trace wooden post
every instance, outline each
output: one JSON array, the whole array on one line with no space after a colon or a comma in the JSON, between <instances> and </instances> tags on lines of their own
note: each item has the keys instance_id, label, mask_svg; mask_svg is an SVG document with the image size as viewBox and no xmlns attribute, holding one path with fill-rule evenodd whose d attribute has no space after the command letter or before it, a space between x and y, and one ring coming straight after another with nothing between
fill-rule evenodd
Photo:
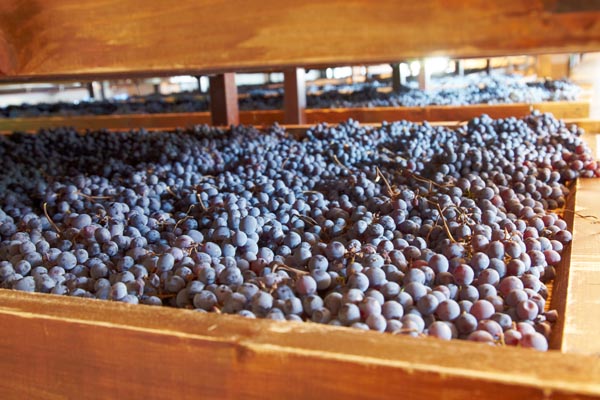
<instances>
[{"instance_id":1,"label":"wooden post","mask_svg":"<svg viewBox=\"0 0 600 400\"><path fill-rule=\"evenodd\" d=\"M94 99L95 97L94 87L93 82L88 82L86 85L90 99Z\"/></svg>"},{"instance_id":2,"label":"wooden post","mask_svg":"<svg viewBox=\"0 0 600 400\"><path fill-rule=\"evenodd\" d=\"M306 93L305 80L305 72L304 68L291 68L284 70L284 122L287 124L305 124Z\"/></svg>"},{"instance_id":3,"label":"wooden post","mask_svg":"<svg viewBox=\"0 0 600 400\"><path fill-rule=\"evenodd\" d=\"M391 64L392 70L392 87L394 92L398 92L401 90L402 86L406 85L406 78L405 74L402 73L401 64L399 63L394 63L396 64Z\"/></svg>"},{"instance_id":4,"label":"wooden post","mask_svg":"<svg viewBox=\"0 0 600 400\"><path fill-rule=\"evenodd\" d=\"M418 78L419 88L419 89L424 90L430 89L431 84L430 80L431 82L430 72L426 64L425 59L421 60L421 66Z\"/></svg>"},{"instance_id":5,"label":"wooden post","mask_svg":"<svg viewBox=\"0 0 600 400\"><path fill-rule=\"evenodd\" d=\"M110 94L110 90L108 81L101 81L100 84L100 89L101 99L103 100L107 100Z\"/></svg>"},{"instance_id":6,"label":"wooden post","mask_svg":"<svg viewBox=\"0 0 600 400\"><path fill-rule=\"evenodd\" d=\"M195 76L195 77L197 84L197 89L198 93L202 93L201 78L201 76L199 75Z\"/></svg>"},{"instance_id":7,"label":"wooden post","mask_svg":"<svg viewBox=\"0 0 600 400\"><path fill-rule=\"evenodd\" d=\"M355 83L361 80L361 76L362 78L364 75L362 72L362 66L353 66L351 67L352 71L351 79L352 83Z\"/></svg>"},{"instance_id":8,"label":"wooden post","mask_svg":"<svg viewBox=\"0 0 600 400\"><path fill-rule=\"evenodd\" d=\"M224 73L210 77L210 104L212 124L224 126L235 125L239 124L239 111L237 89L235 81L235 73Z\"/></svg>"},{"instance_id":9,"label":"wooden post","mask_svg":"<svg viewBox=\"0 0 600 400\"><path fill-rule=\"evenodd\" d=\"M365 71L364 77L365 75L365 82L369 82L371 80L372 76L368 65L366 65L365 68L364 73Z\"/></svg>"},{"instance_id":10,"label":"wooden post","mask_svg":"<svg viewBox=\"0 0 600 400\"><path fill-rule=\"evenodd\" d=\"M456 61L455 59L455 74L459 76L464 76L464 65L462 61L462 60L457 59Z\"/></svg>"},{"instance_id":11,"label":"wooden post","mask_svg":"<svg viewBox=\"0 0 600 400\"><path fill-rule=\"evenodd\" d=\"M491 60L492 59L488 58L486 60L486 67L485 67L487 75L491 75L492 69Z\"/></svg>"}]
</instances>

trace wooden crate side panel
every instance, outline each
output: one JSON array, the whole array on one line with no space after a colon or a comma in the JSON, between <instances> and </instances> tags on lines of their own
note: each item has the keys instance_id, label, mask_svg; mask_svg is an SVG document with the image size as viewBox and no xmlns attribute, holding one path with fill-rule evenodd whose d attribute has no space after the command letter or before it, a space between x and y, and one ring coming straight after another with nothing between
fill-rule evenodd
<instances>
[{"instance_id":1,"label":"wooden crate side panel","mask_svg":"<svg viewBox=\"0 0 600 400\"><path fill-rule=\"evenodd\" d=\"M480 0L423 0L418 2L380 1L376 5L366 0L297 1L255 0L182 0L175 2L136 0L111 0L95 1L63 0L41 1L3 0L0 5L0 71L5 80L75 77L200 73L274 69L289 66L377 63L429 56L478 57L513 54L594 51L600 49L600 5L594 1L507 0L500 2Z\"/></svg>"},{"instance_id":2,"label":"wooden crate side panel","mask_svg":"<svg viewBox=\"0 0 600 400\"><path fill-rule=\"evenodd\" d=\"M564 347L565 339L565 327L568 322L567 311L567 295L570 288L569 279L574 272L571 265L572 246L568 245L563 249L561 256L561 262L556 267L556 276L549 286L551 293L549 309L558 311L558 320L552 325L552 333L549 339L549 348L565 351L568 350ZM574 229L574 211L580 194L574 184L571 194L567 199L567 203L562 215L571 231ZM586 194L581 194L585 200Z\"/></svg>"},{"instance_id":3,"label":"wooden crate side panel","mask_svg":"<svg viewBox=\"0 0 600 400\"><path fill-rule=\"evenodd\" d=\"M240 111L240 123L248 125L271 125L275 123L283 123L284 117L284 112L281 110L259 110L255 111Z\"/></svg>"},{"instance_id":4,"label":"wooden crate side panel","mask_svg":"<svg viewBox=\"0 0 600 400\"><path fill-rule=\"evenodd\" d=\"M565 302L565 318L562 341L562 351L600 355L600 342L599 338L600 326L600 213L599 205L600 197L600 181L588 179L579 179L577 187L577 195L574 218L573 239L571 246L571 258L568 285Z\"/></svg>"},{"instance_id":5,"label":"wooden crate side panel","mask_svg":"<svg viewBox=\"0 0 600 400\"><path fill-rule=\"evenodd\" d=\"M532 105L533 109L543 112L548 112L553 114L557 118L589 118L590 114L590 101L561 101L557 102L550 102L536 103Z\"/></svg>"},{"instance_id":6,"label":"wooden crate side panel","mask_svg":"<svg viewBox=\"0 0 600 400\"><path fill-rule=\"evenodd\" d=\"M522 103L515 103L513 104L487 104L456 106L433 106L427 107L428 114L426 120L435 121L467 121L473 118L486 114L493 118L522 117L529 115L531 111L531 105Z\"/></svg>"},{"instance_id":7,"label":"wooden crate side panel","mask_svg":"<svg viewBox=\"0 0 600 400\"><path fill-rule=\"evenodd\" d=\"M170 309L0 290L0 325L6 328L0 336L0 362L3 372L0 388L2 398L135 398L142 394L154 398L261 398L277 398L304 399L329 396L350 398L414 399L431 398L456 399L474 395L488 399L524 398L531 399L600 398L600 360L594 357L508 348L496 348L481 344L462 342L445 342L430 338L419 339L313 324L296 324Z\"/></svg>"},{"instance_id":8,"label":"wooden crate side panel","mask_svg":"<svg viewBox=\"0 0 600 400\"><path fill-rule=\"evenodd\" d=\"M363 123L376 123L406 120L417 122L424 121L466 121L486 113L493 118L522 117L530 114L531 106L526 104L500 104L494 105L407 107L344 108L338 109L305 109L307 125L324 122L338 123L353 119ZM211 124L210 112L193 112L189 113L139 114L62 116L52 117L9 118L0 118L0 134L16 131L34 132L41 128L55 128L65 126L70 126L80 130L85 129L134 129L143 127L149 129L174 129L178 127L188 127L199 124ZM557 113L556 118L569 116L568 122L581 122L583 128L592 128L598 125L598 120L585 120L589 114L589 102L540 103L533 106L541 111ZM247 125L271 125L275 123L283 123L285 113L281 110L254 110L238 112L240 123Z\"/></svg>"},{"instance_id":9,"label":"wooden crate side panel","mask_svg":"<svg viewBox=\"0 0 600 400\"><path fill-rule=\"evenodd\" d=\"M55 128L67 126L72 127L78 130L99 130L103 129L124 130L145 128L158 129L174 129L178 127L190 127L194 125L211 123L210 113L206 112L198 113L147 114L112 115L57 117L17 118L10 118L0 119L0 133L10 133L15 131L30 132L35 132L42 128Z\"/></svg>"}]
</instances>

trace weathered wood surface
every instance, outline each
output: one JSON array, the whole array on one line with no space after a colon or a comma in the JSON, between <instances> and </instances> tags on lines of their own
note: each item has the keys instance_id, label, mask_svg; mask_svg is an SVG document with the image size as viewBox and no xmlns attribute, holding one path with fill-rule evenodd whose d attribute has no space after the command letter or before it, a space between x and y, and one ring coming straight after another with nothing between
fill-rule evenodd
<instances>
[{"instance_id":1,"label":"weathered wood surface","mask_svg":"<svg viewBox=\"0 0 600 400\"><path fill-rule=\"evenodd\" d=\"M196 75L200 73L276 69L288 66L321 66L392 62L403 59L439 55L455 57L484 57L515 54L594 51L600 49L600 5L597 1L509 0L498 2L479 0L424 0L416 2L386 0L375 3L367 0L314 0L294 1L256 0L181 0L176 2L135 0L82 1L78 0L3 0L0 4L0 72L4 80L27 79L40 80L70 77L149 76L186 73Z\"/></svg>"},{"instance_id":2,"label":"weathered wood surface","mask_svg":"<svg viewBox=\"0 0 600 400\"><path fill-rule=\"evenodd\" d=\"M596 357L555 352L543 353L519 348L496 348L481 344L462 342L445 342L430 338L420 339L313 324L302 324L246 319L240 317L145 306L131 306L119 303L0 290L0 363L3 372L0 381L0 398L7 399L86 398L93 399L120 398L196 398L301 399L324 398L433 399L479 398L504 400L508 398L551 399L600 398L600 360Z\"/></svg>"},{"instance_id":3,"label":"weathered wood surface","mask_svg":"<svg viewBox=\"0 0 600 400\"><path fill-rule=\"evenodd\" d=\"M214 125L221 125L226 126L239 124L239 108L237 90L234 73L224 73L210 77L210 95L211 123Z\"/></svg>"},{"instance_id":4,"label":"weathered wood surface","mask_svg":"<svg viewBox=\"0 0 600 400\"><path fill-rule=\"evenodd\" d=\"M580 119L589 117L589 102L555 102L539 103L531 105L522 103L512 104L452 106L406 107L344 108L340 109L305 109L305 124L313 124L322 122L335 123L342 122L351 118L364 123L379 123L385 121L407 120L416 121L466 121L482 114L487 114L494 118L521 117L528 115L532 109L552 112L558 118ZM9 132L17 130L32 131L43 128L70 126L80 129L131 129L135 128L168 129L179 127L187 127L198 124L211 123L211 117L209 112L196 112L192 113L138 114L107 115L101 116L88 115L63 117L0 118L0 132ZM262 125L269 125L276 122L283 123L285 117L283 110L260 110L256 111L239 111L239 122L243 124Z\"/></svg>"},{"instance_id":5,"label":"weathered wood surface","mask_svg":"<svg viewBox=\"0 0 600 400\"><path fill-rule=\"evenodd\" d=\"M592 354L600 357L600 210L599 206L600 194L600 179L579 179L577 187L573 220L573 240L570 251L571 256L565 301L565 318L561 346L564 351L576 353ZM600 133L600 126L590 126L590 133L583 136L592 149L595 158L600 159L599 149Z\"/></svg>"},{"instance_id":6,"label":"weathered wood surface","mask_svg":"<svg viewBox=\"0 0 600 400\"><path fill-rule=\"evenodd\" d=\"M302 68L287 68L284 72L284 117L283 122L287 124L302 124L306 122L305 117L306 99L305 70Z\"/></svg>"}]
</instances>

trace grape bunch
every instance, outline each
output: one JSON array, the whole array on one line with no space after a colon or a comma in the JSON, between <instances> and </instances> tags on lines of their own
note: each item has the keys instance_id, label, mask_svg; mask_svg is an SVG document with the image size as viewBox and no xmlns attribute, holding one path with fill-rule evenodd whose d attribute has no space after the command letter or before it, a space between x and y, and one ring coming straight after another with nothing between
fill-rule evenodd
<instances>
[{"instance_id":1,"label":"grape bunch","mask_svg":"<svg viewBox=\"0 0 600 400\"><path fill-rule=\"evenodd\" d=\"M170 132L76 132L68 128L44 130L35 135L16 133L0 138L0 193L0 287L19 290L240 315L249 318L312 322L407 335L511 345L545 350L557 312L547 308L548 289L572 236L561 216L575 178L600 176L600 170L581 138L582 131L546 114L535 113L525 118L492 119L484 115L454 129L402 121L369 128L352 121L337 125L319 124L298 135L276 125L263 131L242 125L225 130L204 126Z\"/></svg>"}]
</instances>

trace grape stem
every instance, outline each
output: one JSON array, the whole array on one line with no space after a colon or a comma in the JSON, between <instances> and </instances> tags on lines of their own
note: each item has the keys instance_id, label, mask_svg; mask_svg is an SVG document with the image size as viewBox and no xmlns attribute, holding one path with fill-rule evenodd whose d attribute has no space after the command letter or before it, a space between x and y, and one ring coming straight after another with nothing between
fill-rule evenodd
<instances>
[{"instance_id":1,"label":"grape stem","mask_svg":"<svg viewBox=\"0 0 600 400\"><path fill-rule=\"evenodd\" d=\"M290 266L280 263L276 263L272 270L273 273L280 269L296 274L298 276L304 276L309 275L309 272L294 268Z\"/></svg>"},{"instance_id":2,"label":"grape stem","mask_svg":"<svg viewBox=\"0 0 600 400\"><path fill-rule=\"evenodd\" d=\"M45 201L43 204L43 210L46 217L50 223L60 236L61 232L62 233L61 231L52 219L49 214L47 210L47 204Z\"/></svg>"}]
</instances>

